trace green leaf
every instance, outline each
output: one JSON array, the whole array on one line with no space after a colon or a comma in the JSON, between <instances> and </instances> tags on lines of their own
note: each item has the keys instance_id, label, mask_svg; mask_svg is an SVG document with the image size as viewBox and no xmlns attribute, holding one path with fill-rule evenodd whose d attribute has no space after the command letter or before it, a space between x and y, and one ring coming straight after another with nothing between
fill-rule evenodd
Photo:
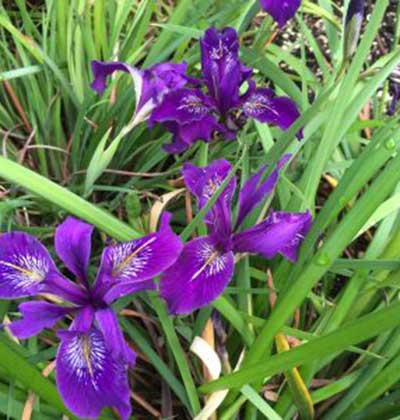
<instances>
[{"instance_id":1,"label":"green leaf","mask_svg":"<svg viewBox=\"0 0 400 420\"><path fill-rule=\"evenodd\" d=\"M0 335L0 367L12 378L16 379L28 389L31 390L61 412L72 418L76 418L65 407L54 384L48 379L42 376L42 374L32 365L28 362L8 344L8 340L2 335Z\"/></svg>"},{"instance_id":2,"label":"green leaf","mask_svg":"<svg viewBox=\"0 0 400 420\"><path fill-rule=\"evenodd\" d=\"M67 189L62 187L42 176L10 160L0 156L0 177L18 185L47 200L55 204L66 211L94 225L111 236L119 240L129 240L141 236L140 234L128 226L97 206L90 203Z\"/></svg>"},{"instance_id":3,"label":"green leaf","mask_svg":"<svg viewBox=\"0 0 400 420\"><path fill-rule=\"evenodd\" d=\"M122 136L117 136L110 144L106 149L106 144L111 132L112 128L109 128L100 141L94 153L87 170L85 181L85 189L84 193L87 197L91 192L95 181L99 178L110 163L114 156L122 139Z\"/></svg>"},{"instance_id":4,"label":"green leaf","mask_svg":"<svg viewBox=\"0 0 400 420\"><path fill-rule=\"evenodd\" d=\"M292 368L298 367L304 364L310 363L316 359L337 353L352 345L356 344L394 328L400 324L400 303L395 303L384 309L375 312L365 316L344 326L336 331L318 338L291 350L271 357L255 364L249 365L243 368L238 372L227 375L219 379L201 386L200 391L204 393L212 392L223 389L239 388L246 384L264 380L265 377L274 375Z\"/></svg>"}]
</instances>

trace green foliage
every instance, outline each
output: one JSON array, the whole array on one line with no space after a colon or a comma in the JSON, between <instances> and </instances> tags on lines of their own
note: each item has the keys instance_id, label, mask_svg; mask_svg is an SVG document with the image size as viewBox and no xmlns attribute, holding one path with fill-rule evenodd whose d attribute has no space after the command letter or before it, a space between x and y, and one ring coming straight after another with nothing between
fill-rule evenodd
<instances>
[{"instance_id":1,"label":"green foliage","mask_svg":"<svg viewBox=\"0 0 400 420\"><path fill-rule=\"evenodd\" d=\"M315 220L295 265L278 257L270 261L251 256L237 263L234 280L212 308L222 316L226 338L216 349L226 356L222 377L205 385L201 362L188 350L195 335L200 335L212 311L208 308L186 317L168 317L164 303L152 293L138 293L121 305L121 324L127 337L141 352L137 374L132 372L133 391L158 410L171 399L175 416L191 418L203 408L203 394L229 388L217 416L224 420L242 413L245 419L291 419L298 413L298 399L282 374L295 367L309 390L318 418L333 419L392 418L400 413L400 309L399 304L400 228L400 117L385 115L390 98L386 81L400 61L400 7L394 8L393 40L377 58L375 41L388 12L389 0L376 0L353 58L349 62L343 57L344 24L341 17L345 11L330 0L306 1L289 27L296 36L288 41L270 42L276 28L271 19L259 10L258 1L181 0L176 2L144 0L47 0L42 2L2 1L0 8L0 133L2 137L0 163L0 220L2 231L21 229L35 234L49 246L54 228L66 214L73 214L95 225L103 235L96 236L94 267L106 236L121 241L141 236L152 216L151 206L175 187L183 160L205 164L223 156L235 165L230 175L239 175L242 183L264 162L271 169L285 151L296 155L278 185L272 207L287 211L311 210ZM256 123L248 123L237 141L195 146L182 156L168 156L161 147L170 137L159 126L149 131L144 123L121 135L121 131L131 120L135 103L134 91L128 75L117 75L101 98L90 89L90 61L120 59L142 68L167 59L188 61L192 74L199 72L199 36L210 26L234 26L242 36L241 56L246 65L254 67L259 84L269 81L278 92L294 98L303 114L287 132ZM20 418L29 390L38 396L32 419L60 418L66 411L55 388L53 374L47 379L39 373L54 357L57 338L51 330L34 339L16 344L2 331L0 335L0 412L7 418ZM204 230L203 219L212 201L188 223L184 198L167 203L174 215L173 226L184 241ZM279 354L272 344L278 334L297 340L297 346ZM0 317L18 317L16 304L0 302ZM272 273L277 302L272 310L267 297L273 292L267 285L267 269ZM271 385L276 400L266 400L261 390ZM298 141L294 134L304 125L304 140ZM245 353L238 372L229 372ZM139 417L149 415L135 404ZM318 22L319 34L309 22ZM116 418L110 410L103 418ZM365 119L359 117L366 109L369 113Z\"/></svg>"}]
</instances>

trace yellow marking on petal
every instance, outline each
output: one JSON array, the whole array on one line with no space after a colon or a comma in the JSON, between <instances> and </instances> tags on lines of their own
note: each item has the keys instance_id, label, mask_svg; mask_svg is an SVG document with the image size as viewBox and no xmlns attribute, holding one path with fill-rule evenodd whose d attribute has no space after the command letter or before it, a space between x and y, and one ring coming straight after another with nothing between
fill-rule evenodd
<instances>
[{"instance_id":1,"label":"yellow marking on petal","mask_svg":"<svg viewBox=\"0 0 400 420\"><path fill-rule=\"evenodd\" d=\"M216 259L219 255L218 251L214 251L208 258L201 268L193 275L190 281L194 281L212 262L216 260Z\"/></svg>"},{"instance_id":2,"label":"yellow marking on petal","mask_svg":"<svg viewBox=\"0 0 400 420\"><path fill-rule=\"evenodd\" d=\"M213 195L217 189L217 185L213 182L213 179L209 179L208 182L208 186L210 189L212 193Z\"/></svg>"},{"instance_id":3,"label":"yellow marking on petal","mask_svg":"<svg viewBox=\"0 0 400 420\"><path fill-rule=\"evenodd\" d=\"M157 238L158 237L154 237L145 242L144 244L140 246L126 258L117 266L113 269L112 276L116 276L122 272L131 262L144 248L154 242Z\"/></svg>"},{"instance_id":4,"label":"yellow marking on petal","mask_svg":"<svg viewBox=\"0 0 400 420\"><path fill-rule=\"evenodd\" d=\"M88 336L86 335L85 334L82 338L83 352L84 357L88 367L89 373L92 378L94 377L92 364L91 359L91 351L90 340Z\"/></svg>"},{"instance_id":5,"label":"yellow marking on petal","mask_svg":"<svg viewBox=\"0 0 400 420\"><path fill-rule=\"evenodd\" d=\"M217 190L219 186L219 184L215 182L214 181L211 177L207 182L207 183L203 189L203 193L207 198L211 198Z\"/></svg>"},{"instance_id":6,"label":"yellow marking on petal","mask_svg":"<svg viewBox=\"0 0 400 420\"><path fill-rule=\"evenodd\" d=\"M29 277L39 279L37 280L41 280L42 278L42 276L37 273L33 272L8 262L4 261L0 261L0 263L6 266L22 273Z\"/></svg>"}]
</instances>

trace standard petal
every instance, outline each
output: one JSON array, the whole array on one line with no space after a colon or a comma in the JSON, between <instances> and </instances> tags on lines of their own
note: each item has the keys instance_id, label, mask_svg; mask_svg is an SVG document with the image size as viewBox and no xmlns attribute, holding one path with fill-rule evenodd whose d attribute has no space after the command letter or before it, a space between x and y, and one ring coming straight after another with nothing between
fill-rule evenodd
<instances>
[{"instance_id":1,"label":"standard petal","mask_svg":"<svg viewBox=\"0 0 400 420\"><path fill-rule=\"evenodd\" d=\"M231 164L226 159L221 159L213 162L209 165L205 167L198 167L190 163L185 163L183 167L183 173L185 184L192 194L196 196L199 208L202 208L209 200L218 189L227 177L232 168ZM236 186L236 177L233 177L219 197L223 201L227 201L230 205Z\"/></svg>"},{"instance_id":2,"label":"standard petal","mask_svg":"<svg viewBox=\"0 0 400 420\"><path fill-rule=\"evenodd\" d=\"M91 250L91 238L93 230L93 226L75 218L71 217L67 217L67 219L61 224L57 228L55 236L55 248L58 255L65 265L77 278L86 283L87 281L87 272Z\"/></svg>"},{"instance_id":3,"label":"standard petal","mask_svg":"<svg viewBox=\"0 0 400 420\"><path fill-rule=\"evenodd\" d=\"M142 238L105 248L103 253L101 265L95 287L95 294L103 296L113 286L117 284L137 283L147 281L158 275L174 263L180 254L182 247L182 243L179 237L173 233L169 225L170 217L169 213L164 213L161 222L161 226L159 232L148 235Z\"/></svg>"},{"instance_id":4,"label":"standard petal","mask_svg":"<svg viewBox=\"0 0 400 420\"><path fill-rule=\"evenodd\" d=\"M36 295L44 289L44 285L50 273L56 271L54 263L45 247L35 238L25 233L19 232L13 232L4 234L0 236L0 298L6 299L10 299Z\"/></svg>"},{"instance_id":5,"label":"standard petal","mask_svg":"<svg viewBox=\"0 0 400 420\"><path fill-rule=\"evenodd\" d=\"M127 364L132 365L135 363L136 358L136 354L126 342L118 322L116 315L112 309L108 307L104 308L98 309L95 314L96 319L107 345L109 350L114 358L118 359L122 358Z\"/></svg>"},{"instance_id":6,"label":"standard petal","mask_svg":"<svg viewBox=\"0 0 400 420\"><path fill-rule=\"evenodd\" d=\"M199 208L203 208L213 195L218 189L227 177L232 168L231 164L223 158L215 161L206 167L202 168L196 166L190 163L185 163L183 169L183 174L186 186L197 198ZM236 186L236 177L233 177L219 197L214 205L206 215L204 220L209 226L212 232L216 232L223 236L230 236L231 230L231 203Z\"/></svg>"},{"instance_id":7,"label":"standard petal","mask_svg":"<svg viewBox=\"0 0 400 420\"><path fill-rule=\"evenodd\" d=\"M239 89L243 79L249 76L249 72L247 68L243 67L239 59L239 45L237 33L233 28L225 28L220 31L214 28L209 28L200 40L202 71L205 80L210 94L214 99L217 106L221 114L225 115L229 110L238 104L239 94Z\"/></svg>"},{"instance_id":8,"label":"standard petal","mask_svg":"<svg viewBox=\"0 0 400 420\"><path fill-rule=\"evenodd\" d=\"M126 364L122 360L114 359L101 332L97 328L93 328L86 334L70 330L59 334L62 341L56 356L56 378L59 391L67 407L76 415L80 417L94 419L98 417L104 407L109 406L117 409L122 420L128 420L131 414L130 395L130 390L128 381Z\"/></svg>"},{"instance_id":9,"label":"standard petal","mask_svg":"<svg viewBox=\"0 0 400 420\"><path fill-rule=\"evenodd\" d=\"M232 252L221 253L218 249L214 240L209 237L203 237L192 240L186 244L179 258L174 265L167 270L161 278L160 289L161 296L165 299L168 305L169 312L173 314L182 314L191 312L210 303L219 296L232 278L234 267L234 257Z\"/></svg>"},{"instance_id":10,"label":"standard petal","mask_svg":"<svg viewBox=\"0 0 400 420\"><path fill-rule=\"evenodd\" d=\"M300 245L303 241L311 226L312 222L311 214L309 212L299 213L271 212L267 219L252 228L239 233L235 234L233 240L235 252L242 252L257 253L261 254L267 258L271 258L280 253L293 262L297 261L297 251Z\"/></svg>"},{"instance_id":11,"label":"standard petal","mask_svg":"<svg viewBox=\"0 0 400 420\"><path fill-rule=\"evenodd\" d=\"M299 118L300 114L296 104L289 97L275 97L275 93L271 89L265 88L255 88L249 90L251 91L242 98L242 107L244 114L261 122L279 126L282 130L286 130ZM303 138L302 131L301 129L297 134L297 138Z\"/></svg>"},{"instance_id":12,"label":"standard petal","mask_svg":"<svg viewBox=\"0 0 400 420\"><path fill-rule=\"evenodd\" d=\"M261 182L262 176L265 171L266 167L262 166L259 171L258 171L245 182L239 193L239 211L237 223L238 228L245 218L275 187L278 181L280 171L291 158L291 154L285 154L278 162L276 167L267 178L265 181Z\"/></svg>"},{"instance_id":13,"label":"standard petal","mask_svg":"<svg viewBox=\"0 0 400 420\"><path fill-rule=\"evenodd\" d=\"M143 93L142 104L151 97L152 97L157 104L161 102L165 94L176 89L180 89L189 83L193 85L199 85L199 80L186 75L187 65L185 62L177 63L165 62L156 64L143 72L145 81L145 85L143 89Z\"/></svg>"},{"instance_id":14,"label":"standard petal","mask_svg":"<svg viewBox=\"0 0 400 420\"><path fill-rule=\"evenodd\" d=\"M261 7L270 14L280 27L284 26L288 20L292 19L300 6L302 0L283 0L279 1L273 0L260 0Z\"/></svg>"},{"instance_id":15,"label":"standard petal","mask_svg":"<svg viewBox=\"0 0 400 420\"><path fill-rule=\"evenodd\" d=\"M14 321L8 326L13 334L18 338L25 339L38 334L44 329L53 327L58 321L65 317L68 313L72 313L77 310L77 308L71 307L64 307L46 302L34 301L32 302L24 302L19 305L19 310L24 317L20 320Z\"/></svg>"}]
</instances>

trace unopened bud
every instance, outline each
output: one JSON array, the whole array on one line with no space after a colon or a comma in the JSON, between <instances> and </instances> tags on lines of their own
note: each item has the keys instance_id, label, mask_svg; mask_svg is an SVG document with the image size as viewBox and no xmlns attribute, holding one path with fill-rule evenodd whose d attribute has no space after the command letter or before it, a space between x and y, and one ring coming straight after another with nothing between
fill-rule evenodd
<instances>
[{"instance_id":1,"label":"unopened bud","mask_svg":"<svg viewBox=\"0 0 400 420\"><path fill-rule=\"evenodd\" d=\"M360 36L361 28L363 20L364 14L365 4L365 0L351 0L347 12L345 22L344 59L350 59L353 55L356 49Z\"/></svg>"}]
</instances>

